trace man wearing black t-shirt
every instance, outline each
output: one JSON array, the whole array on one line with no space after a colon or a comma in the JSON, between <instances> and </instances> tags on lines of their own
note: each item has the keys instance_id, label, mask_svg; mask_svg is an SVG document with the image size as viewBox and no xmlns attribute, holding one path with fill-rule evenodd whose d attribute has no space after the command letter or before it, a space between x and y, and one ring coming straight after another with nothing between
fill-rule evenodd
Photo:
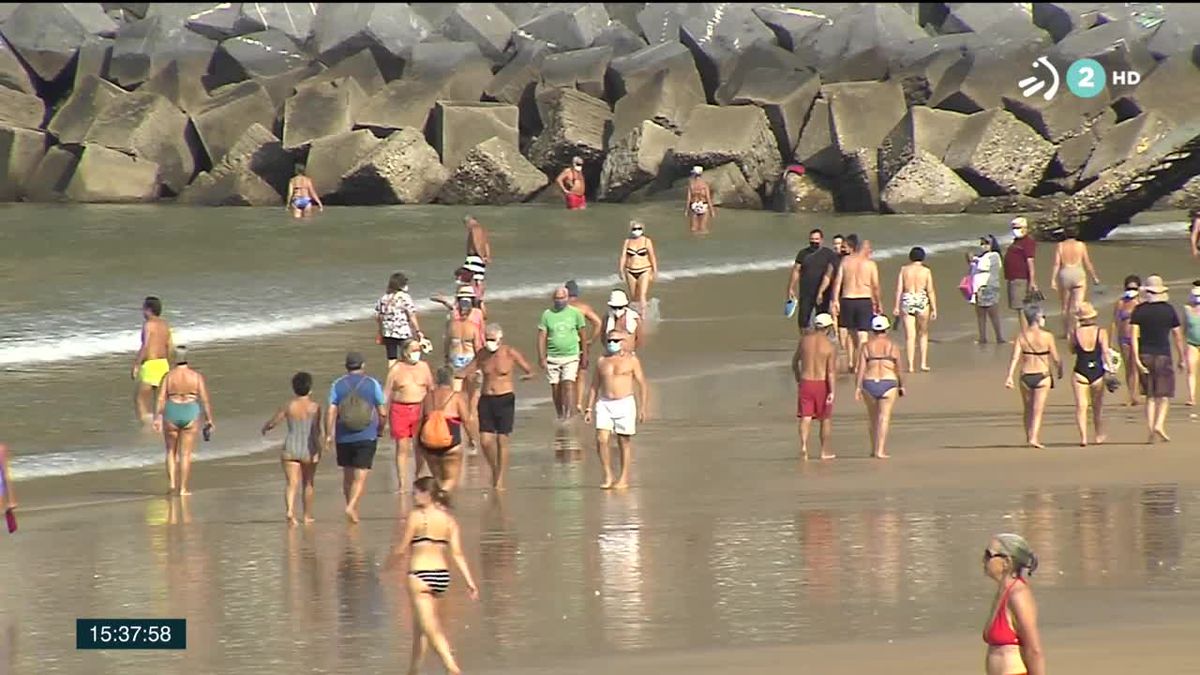
<instances>
[{"instance_id":1,"label":"man wearing black t-shirt","mask_svg":"<svg viewBox=\"0 0 1200 675\"><path fill-rule=\"evenodd\" d=\"M1146 398L1146 418L1149 434L1149 443L1154 443L1157 437L1169 442L1164 428L1170 401L1175 391L1175 367L1172 361L1172 342L1178 362L1178 367L1181 371L1186 368L1183 333L1177 311L1168 303L1167 290L1160 275L1150 275L1142 288L1149 299L1135 308L1130 319L1133 341L1132 347L1134 363L1126 366L1139 368L1141 388Z\"/></svg>"},{"instance_id":2,"label":"man wearing black t-shirt","mask_svg":"<svg viewBox=\"0 0 1200 675\"><path fill-rule=\"evenodd\" d=\"M836 254L830 249L822 246L824 233L819 229L813 229L809 235L809 246L798 252L791 270L787 290L787 299L797 301L797 321L801 330L809 326L815 309L819 303L818 294L823 285L827 286L829 282L824 280L832 278L832 267L837 259Z\"/></svg>"}]
</instances>

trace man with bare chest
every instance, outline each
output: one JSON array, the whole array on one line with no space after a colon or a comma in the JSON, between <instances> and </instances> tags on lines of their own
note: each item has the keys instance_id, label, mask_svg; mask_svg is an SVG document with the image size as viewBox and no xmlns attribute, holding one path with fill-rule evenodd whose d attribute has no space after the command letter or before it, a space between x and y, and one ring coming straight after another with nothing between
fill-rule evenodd
<instances>
[{"instance_id":1,"label":"man with bare chest","mask_svg":"<svg viewBox=\"0 0 1200 675\"><path fill-rule=\"evenodd\" d=\"M583 420L588 423L595 416L597 448L604 474L603 489L623 489L628 487L628 475L632 449L632 438L636 431L636 424L644 421L648 395L647 383L638 357L625 349L624 333L614 330L606 334L605 355L597 361ZM617 442L621 457L620 474L614 483L608 444L612 433L617 434Z\"/></svg>"},{"instance_id":2,"label":"man with bare chest","mask_svg":"<svg viewBox=\"0 0 1200 675\"><path fill-rule=\"evenodd\" d=\"M503 329L497 324L490 324L485 331L484 350L466 368L464 376L469 379L477 371L482 373L481 393L477 410L481 445L492 472L492 481L495 489L504 490L504 478L508 463L509 438L513 430L515 415L515 397L513 377L514 368L519 367L523 372L522 381L532 378L532 370L526 358L515 348L503 343Z\"/></svg>"},{"instance_id":3,"label":"man with bare chest","mask_svg":"<svg viewBox=\"0 0 1200 675\"><path fill-rule=\"evenodd\" d=\"M402 344L401 358L390 368L383 388L385 397L389 402L389 423L396 450L395 460L398 485L397 492L402 494L407 486L412 485L425 463L423 454L417 451L414 463L414 472L410 479L407 472L408 459L413 450L413 441L418 432L424 403L434 387L433 375L428 365L421 360L423 351L418 340L410 338Z\"/></svg>"},{"instance_id":4,"label":"man with bare chest","mask_svg":"<svg viewBox=\"0 0 1200 675\"><path fill-rule=\"evenodd\" d=\"M832 310L838 317L840 325L858 336L851 335L849 347L850 364L857 363L857 349L867 341L873 317L880 313L881 301L878 266L871 258L871 245L869 241L858 242L857 235L852 234L845 237L845 244L852 253L844 258L838 269L833 288Z\"/></svg>"}]
</instances>

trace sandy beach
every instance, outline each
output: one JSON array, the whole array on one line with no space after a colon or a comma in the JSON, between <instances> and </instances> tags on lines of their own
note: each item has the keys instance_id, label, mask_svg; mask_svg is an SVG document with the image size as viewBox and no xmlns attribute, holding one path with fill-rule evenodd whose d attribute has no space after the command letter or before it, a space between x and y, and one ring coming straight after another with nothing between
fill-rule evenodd
<instances>
[{"instance_id":1,"label":"sandy beach","mask_svg":"<svg viewBox=\"0 0 1200 675\"><path fill-rule=\"evenodd\" d=\"M981 574L979 555L993 531L1025 534L1043 561L1034 579L1051 673L1192 673L1189 654L1200 587L1192 514L1200 507L1200 472L1193 461L1200 431L1181 404L1170 413L1174 443L1146 447L1140 411L1110 407L1110 444L1078 448L1069 387L1052 392L1043 452L1023 448L1017 394L1002 387L1010 346L975 345L973 316L954 288L963 268L960 251L932 257L942 303L930 373L914 375L894 417L889 462L869 460L863 409L844 377L835 410L835 462L798 461L794 387L788 367L796 326L779 315L785 270L682 279L656 286L663 317L641 354L652 381L651 417L637 437L632 489L616 494L601 491L591 432L581 422L556 431L542 378L522 384L509 491L501 496L484 489L486 466L473 459L455 506L483 598L472 604L457 577L444 603L444 620L465 672L511 673L794 672L798 665L834 672L981 673L984 647L978 635L994 588ZM399 573L381 569L403 528L387 451L381 449L357 528L343 522L336 467L318 470L316 525L289 529L283 522L279 462L270 451L198 463L193 498L163 499L160 466L35 479L20 484L22 530L0 549L0 622L0 663L13 673L158 673L394 672L406 666L410 642L409 612ZM222 384L216 409L247 420L224 425L212 448L252 429L251 416L284 393L295 362L322 365L326 383L348 348L363 349L376 375L383 360L367 322L353 321L304 333L197 348L198 365ZM88 616L187 617L189 648L184 652L75 652L74 618ZM1092 255L1109 289L1128 271L1164 273L1177 303L1195 271L1175 241L1095 244ZM534 320L546 301L520 298L492 308L512 343L532 355ZM98 360L86 378L120 377L124 358ZM898 258L881 262L886 293L892 293ZM1051 248L1042 246L1038 269L1045 280ZM591 289L584 299L602 307L604 289ZM1095 298L1103 313L1110 311L1111 293Z\"/></svg>"}]
</instances>

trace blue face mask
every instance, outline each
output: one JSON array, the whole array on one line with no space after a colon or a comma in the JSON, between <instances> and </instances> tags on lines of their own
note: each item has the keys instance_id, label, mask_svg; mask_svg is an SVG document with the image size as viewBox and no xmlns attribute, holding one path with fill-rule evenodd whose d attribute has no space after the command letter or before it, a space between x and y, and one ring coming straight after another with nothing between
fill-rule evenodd
<instances>
[{"instance_id":1,"label":"blue face mask","mask_svg":"<svg viewBox=\"0 0 1200 675\"><path fill-rule=\"evenodd\" d=\"M1133 299L1137 297L1140 292L1136 289L1128 289L1123 294L1124 298L1129 299Z\"/></svg>"},{"instance_id":2,"label":"blue face mask","mask_svg":"<svg viewBox=\"0 0 1200 675\"><path fill-rule=\"evenodd\" d=\"M606 343L606 349L609 354L617 354L621 349L622 343L619 341L611 341L611 340Z\"/></svg>"},{"instance_id":3,"label":"blue face mask","mask_svg":"<svg viewBox=\"0 0 1200 675\"><path fill-rule=\"evenodd\" d=\"M458 307L461 313L468 313L473 307L471 300L460 300L458 303Z\"/></svg>"}]
</instances>

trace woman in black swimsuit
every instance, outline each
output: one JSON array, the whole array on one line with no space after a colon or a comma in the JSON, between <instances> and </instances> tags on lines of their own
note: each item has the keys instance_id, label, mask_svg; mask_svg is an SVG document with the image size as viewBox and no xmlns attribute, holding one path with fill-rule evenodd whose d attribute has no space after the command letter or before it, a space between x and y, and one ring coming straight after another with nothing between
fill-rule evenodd
<instances>
[{"instance_id":1,"label":"woman in black swimsuit","mask_svg":"<svg viewBox=\"0 0 1200 675\"><path fill-rule=\"evenodd\" d=\"M631 221L629 235L622 246L618 267L619 276L625 280L629 294L638 305L637 310L642 317L646 316L645 310L650 287L657 274L658 264L653 241L644 234L644 224L638 221Z\"/></svg>"},{"instance_id":2,"label":"woman in black swimsuit","mask_svg":"<svg viewBox=\"0 0 1200 675\"><path fill-rule=\"evenodd\" d=\"M1080 436L1080 446L1088 446L1087 433L1087 421L1089 404L1092 408L1095 443L1102 444L1105 440L1102 416L1109 347L1108 332L1096 324L1098 312L1089 302L1083 302L1077 310L1077 326L1071 335L1070 343L1076 357L1073 373L1073 387L1076 404L1076 420Z\"/></svg>"},{"instance_id":3,"label":"woman in black swimsuit","mask_svg":"<svg viewBox=\"0 0 1200 675\"><path fill-rule=\"evenodd\" d=\"M1023 311L1028 326L1014 340L1012 357L1005 386L1010 389L1014 388L1014 379L1017 368L1021 366L1020 387L1023 409L1023 422L1028 444L1035 448L1045 448L1040 441L1041 425L1047 399L1054 382L1054 373L1060 380L1063 375L1062 363L1059 358L1052 333L1044 329L1044 318L1039 307L1027 306Z\"/></svg>"},{"instance_id":4,"label":"woman in black swimsuit","mask_svg":"<svg viewBox=\"0 0 1200 675\"><path fill-rule=\"evenodd\" d=\"M437 611L437 600L449 589L450 575L447 562L447 550L465 581L471 600L478 600L478 592L462 550L459 526L449 511L449 497L434 478L426 476L414 482L414 507L410 514L400 543L387 565L388 569L407 560L407 586L411 602L413 629L413 647L409 673L419 672L427 649L431 646L441 659L447 672L456 674L461 672L452 654Z\"/></svg>"}]
</instances>

